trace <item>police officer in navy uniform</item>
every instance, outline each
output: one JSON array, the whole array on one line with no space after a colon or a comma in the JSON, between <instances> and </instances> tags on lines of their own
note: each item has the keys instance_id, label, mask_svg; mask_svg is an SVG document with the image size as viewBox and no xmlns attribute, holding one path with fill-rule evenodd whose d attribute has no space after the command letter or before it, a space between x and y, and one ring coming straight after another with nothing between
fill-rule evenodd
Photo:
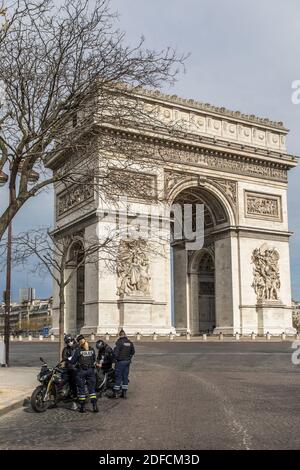
<instances>
[{"instance_id":1,"label":"police officer in navy uniform","mask_svg":"<svg viewBox=\"0 0 300 470\"><path fill-rule=\"evenodd\" d=\"M64 361L64 364L69 383L73 401L71 409L75 411L77 408L76 400L77 402L77 385L76 380L77 370L74 365L71 364L69 360L73 355L78 345L76 343L74 338L69 334L65 334L64 341L66 345L63 349L62 354L62 361Z\"/></svg>"},{"instance_id":2,"label":"police officer in navy uniform","mask_svg":"<svg viewBox=\"0 0 300 470\"><path fill-rule=\"evenodd\" d=\"M114 356L113 349L106 343L102 340L98 340L96 343L96 347L98 351L96 368L97 367L96 377L97 383L97 389L103 381L105 373L106 375L106 387L105 392L106 396L111 398L114 394L113 390L115 382L115 372L113 368Z\"/></svg>"},{"instance_id":3,"label":"police officer in navy uniform","mask_svg":"<svg viewBox=\"0 0 300 470\"><path fill-rule=\"evenodd\" d=\"M97 359L97 363L99 363L100 364L103 371L105 373L112 368L113 361L114 357L113 349L106 343L102 340L98 340L96 343L96 347L98 351Z\"/></svg>"},{"instance_id":4,"label":"police officer in navy uniform","mask_svg":"<svg viewBox=\"0 0 300 470\"><path fill-rule=\"evenodd\" d=\"M76 349L72 358L70 359L70 363L76 365L77 369L77 374L76 378L78 391L78 399L80 407L79 411L82 413L86 411L85 406L86 399L85 388L86 384L88 389L90 399L93 406L93 411L98 412L97 400L96 393L95 389L96 385L95 364L96 360L95 350L91 347L85 339L83 335L79 335L76 340L79 344L79 348Z\"/></svg>"},{"instance_id":5,"label":"police officer in navy uniform","mask_svg":"<svg viewBox=\"0 0 300 470\"><path fill-rule=\"evenodd\" d=\"M128 386L128 379L129 371L131 360L135 353L135 349L133 344L127 337L125 332L122 328L119 334L119 338L116 343L114 350L115 364L115 387L114 385L115 398L119 398L119 393L122 388L121 397L125 399L127 394Z\"/></svg>"}]
</instances>

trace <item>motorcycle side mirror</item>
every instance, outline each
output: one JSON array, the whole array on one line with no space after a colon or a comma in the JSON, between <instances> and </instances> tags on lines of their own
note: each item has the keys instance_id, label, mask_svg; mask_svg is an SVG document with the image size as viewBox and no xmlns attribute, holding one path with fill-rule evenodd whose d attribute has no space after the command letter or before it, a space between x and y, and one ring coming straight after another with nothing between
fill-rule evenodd
<instances>
[{"instance_id":1,"label":"motorcycle side mirror","mask_svg":"<svg viewBox=\"0 0 300 470\"><path fill-rule=\"evenodd\" d=\"M45 363L44 359L41 357L39 358L41 362Z\"/></svg>"}]
</instances>

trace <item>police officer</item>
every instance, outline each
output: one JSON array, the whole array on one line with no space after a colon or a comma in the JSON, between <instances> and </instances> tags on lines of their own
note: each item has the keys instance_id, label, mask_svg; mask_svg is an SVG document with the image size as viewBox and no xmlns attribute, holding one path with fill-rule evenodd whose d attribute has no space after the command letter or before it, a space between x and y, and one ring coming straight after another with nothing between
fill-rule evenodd
<instances>
[{"instance_id":1,"label":"police officer","mask_svg":"<svg viewBox=\"0 0 300 470\"><path fill-rule=\"evenodd\" d=\"M102 340L98 340L96 343L96 347L98 351L97 360L97 362L102 369L104 373L108 372L112 367L112 365L114 357L113 349L106 343Z\"/></svg>"},{"instance_id":2,"label":"police officer","mask_svg":"<svg viewBox=\"0 0 300 470\"><path fill-rule=\"evenodd\" d=\"M88 343L85 339L83 335L79 335L76 340L79 344L79 348L76 349L73 356L70 360L70 364L76 365L77 369L77 374L76 379L78 391L78 398L80 407L79 411L82 413L86 411L85 406L86 399L85 388L86 384L88 389L90 399L93 406L93 411L98 413L97 399L95 389L96 385L95 366L96 357L94 349L90 347Z\"/></svg>"},{"instance_id":3,"label":"police officer","mask_svg":"<svg viewBox=\"0 0 300 470\"><path fill-rule=\"evenodd\" d=\"M106 343L102 340L98 340L96 343L96 348L98 349L97 362L96 366L97 368L96 376L97 380L97 389L103 381L105 373L106 375L106 383L105 388L106 396L110 398L114 396L113 390L115 382L115 372L113 368L113 364L114 356L113 349Z\"/></svg>"},{"instance_id":4,"label":"police officer","mask_svg":"<svg viewBox=\"0 0 300 470\"><path fill-rule=\"evenodd\" d=\"M63 349L62 354L62 361L64 361L65 366L67 374L73 401L71 408L73 410L77 410L77 403L76 405L77 397L77 385L76 380L77 370L74 365L71 364L69 360L73 355L77 346L74 338L69 334L65 334L64 341L66 345Z\"/></svg>"},{"instance_id":5,"label":"police officer","mask_svg":"<svg viewBox=\"0 0 300 470\"><path fill-rule=\"evenodd\" d=\"M128 388L128 379L129 371L131 360L135 353L135 349L133 344L127 337L125 332L122 328L119 334L119 338L116 343L114 350L114 356L116 364L115 367L115 387L114 385L115 398L119 398L119 393L122 387L121 397L125 399Z\"/></svg>"}]
</instances>

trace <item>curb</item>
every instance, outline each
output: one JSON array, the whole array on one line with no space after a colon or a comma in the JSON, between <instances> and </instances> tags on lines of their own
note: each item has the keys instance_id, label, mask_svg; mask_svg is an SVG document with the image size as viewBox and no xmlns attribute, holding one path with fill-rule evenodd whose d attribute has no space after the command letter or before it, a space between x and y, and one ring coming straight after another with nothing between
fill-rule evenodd
<instances>
[{"instance_id":1,"label":"curb","mask_svg":"<svg viewBox=\"0 0 300 470\"><path fill-rule=\"evenodd\" d=\"M21 407L24 405L24 400L25 402L26 398L23 398L11 404L4 407L5 408L0 408L0 417L1 417L9 412Z\"/></svg>"}]
</instances>

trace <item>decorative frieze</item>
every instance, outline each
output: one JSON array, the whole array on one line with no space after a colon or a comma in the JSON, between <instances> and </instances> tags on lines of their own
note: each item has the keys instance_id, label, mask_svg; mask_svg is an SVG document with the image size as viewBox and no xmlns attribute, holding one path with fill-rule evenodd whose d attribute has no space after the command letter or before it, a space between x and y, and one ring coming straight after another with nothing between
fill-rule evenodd
<instances>
[{"instance_id":1,"label":"decorative frieze","mask_svg":"<svg viewBox=\"0 0 300 470\"><path fill-rule=\"evenodd\" d=\"M176 149L166 147L164 150L164 158L167 160L184 164L188 164L211 169L215 169L232 173L249 175L250 176L262 177L268 179L272 179L285 182L287 181L287 171L284 169L275 167L266 163L267 162L255 163L252 159L246 160L238 157L234 155L222 154L211 151L209 153L203 152L195 152L190 150Z\"/></svg>"},{"instance_id":2,"label":"decorative frieze","mask_svg":"<svg viewBox=\"0 0 300 470\"><path fill-rule=\"evenodd\" d=\"M142 172L138 172L119 169L111 169L108 176L105 180L105 187L108 192L108 195L119 196L125 196L129 198L141 200L147 199L154 200L157 198L157 179L156 175L147 174Z\"/></svg>"},{"instance_id":3,"label":"decorative frieze","mask_svg":"<svg viewBox=\"0 0 300 470\"><path fill-rule=\"evenodd\" d=\"M281 196L277 195L272 195L245 191L245 213L246 217L259 218L264 219L268 219L280 221L282 220L282 211Z\"/></svg>"},{"instance_id":4,"label":"decorative frieze","mask_svg":"<svg viewBox=\"0 0 300 470\"><path fill-rule=\"evenodd\" d=\"M81 206L94 199L94 187L93 183L79 184L73 185L69 188L61 193L57 197L57 217L61 217L70 210L76 210L77 207Z\"/></svg>"},{"instance_id":5,"label":"decorative frieze","mask_svg":"<svg viewBox=\"0 0 300 470\"><path fill-rule=\"evenodd\" d=\"M287 169L291 163L287 164L265 160L257 154L257 157L235 154L233 150L230 152L204 148L200 146L198 140L197 145L184 142L177 142L160 138L159 133L155 138L147 136L133 134L129 131L120 133L120 141L124 138L127 151L127 153L136 151L138 141L138 149L143 145L147 146L149 158L158 161L168 163L178 163L183 166L192 166L202 168L206 168L228 173L245 175L284 182L287 182ZM105 130L114 135L114 130L110 129ZM213 145L213 140L208 144Z\"/></svg>"},{"instance_id":6,"label":"decorative frieze","mask_svg":"<svg viewBox=\"0 0 300 470\"><path fill-rule=\"evenodd\" d=\"M274 248L268 248L265 244L254 250L252 256L251 260L254 265L253 273L254 277L252 285L255 291L257 298L257 302L272 301L279 300L280 279L279 266L279 261L280 257L278 251Z\"/></svg>"}]
</instances>

